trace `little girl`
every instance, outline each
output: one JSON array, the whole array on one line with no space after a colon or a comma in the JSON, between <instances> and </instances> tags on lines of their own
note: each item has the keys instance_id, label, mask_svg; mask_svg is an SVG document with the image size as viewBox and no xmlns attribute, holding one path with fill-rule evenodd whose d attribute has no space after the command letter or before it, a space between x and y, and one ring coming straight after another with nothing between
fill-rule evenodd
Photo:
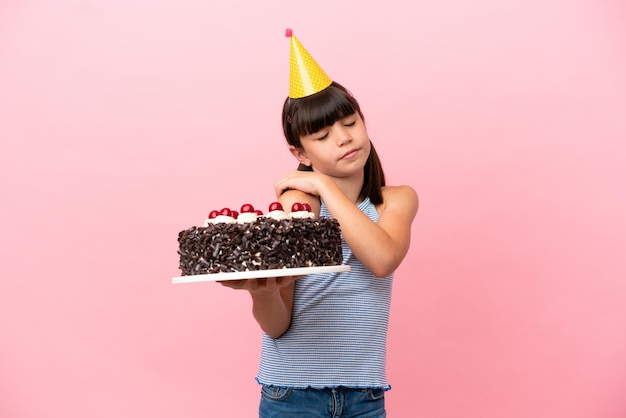
<instances>
[{"instance_id":1,"label":"little girl","mask_svg":"<svg viewBox=\"0 0 626 418\"><path fill-rule=\"evenodd\" d=\"M318 274L303 276L222 282L225 286L248 290L252 296L254 317L264 332L258 381L262 386L259 417L385 417L384 392L390 388L385 375L386 342L393 274L409 250L411 225L418 208L418 197L410 186L386 186L382 166L368 135L359 103L345 88L327 77L309 55L305 63L318 81L310 88L295 80L293 71L300 71L293 64L294 48L300 48L297 55L309 54L289 32L292 37L292 69L290 94L285 102L282 114L284 132L291 152L300 164L298 170L289 173L276 182L275 189L279 201L286 210L295 202L307 202L318 217L334 217L340 223L343 239L343 263L352 267L349 272Z\"/></svg>"}]
</instances>

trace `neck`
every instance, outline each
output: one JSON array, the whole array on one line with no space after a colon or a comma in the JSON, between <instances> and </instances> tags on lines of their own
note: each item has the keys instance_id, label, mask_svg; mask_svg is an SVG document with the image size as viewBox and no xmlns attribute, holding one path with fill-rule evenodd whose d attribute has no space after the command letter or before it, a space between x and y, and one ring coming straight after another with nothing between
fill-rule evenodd
<instances>
[{"instance_id":1,"label":"neck","mask_svg":"<svg viewBox=\"0 0 626 418\"><path fill-rule=\"evenodd\" d=\"M360 203L359 195L363 186L364 180L364 173L361 171L360 175L351 177L343 178L333 178L333 179L337 185L346 196L349 199L356 204Z\"/></svg>"}]
</instances>

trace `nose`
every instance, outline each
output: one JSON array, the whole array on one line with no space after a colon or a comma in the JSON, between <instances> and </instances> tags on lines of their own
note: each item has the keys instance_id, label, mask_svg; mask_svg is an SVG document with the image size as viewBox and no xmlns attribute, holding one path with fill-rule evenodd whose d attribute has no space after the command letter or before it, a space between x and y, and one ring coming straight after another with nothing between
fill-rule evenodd
<instances>
[{"instance_id":1,"label":"nose","mask_svg":"<svg viewBox=\"0 0 626 418\"><path fill-rule=\"evenodd\" d=\"M337 142L338 146L342 146L352 141L352 139L348 129L341 125L336 129L338 129L337 136Z\"/></svg>"}]
</instances>

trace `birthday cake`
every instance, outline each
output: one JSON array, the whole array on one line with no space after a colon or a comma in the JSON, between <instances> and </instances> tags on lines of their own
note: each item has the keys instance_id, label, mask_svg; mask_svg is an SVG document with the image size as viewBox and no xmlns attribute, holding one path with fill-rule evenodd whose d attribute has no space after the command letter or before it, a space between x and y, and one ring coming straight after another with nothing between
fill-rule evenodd
<instances>
[{"instance_id":1,"label":"birthday cake","mask_svg":"<svg viewBox=\"0 0 626 418\"><path fill-rule=\"evenodd\" d=\"M180 261L180 268L183 276L261 270L341 265L342 261L341 234L339 223L333 218L315 218L309 205L305 203L294 203L291 212L286 213L278 201L269 205L269 211L265 214L248 204L243 205L239 212L226 208L212 211L202 227L195 226L180 232L178 237Z\"/></svg>"}]
</instances>

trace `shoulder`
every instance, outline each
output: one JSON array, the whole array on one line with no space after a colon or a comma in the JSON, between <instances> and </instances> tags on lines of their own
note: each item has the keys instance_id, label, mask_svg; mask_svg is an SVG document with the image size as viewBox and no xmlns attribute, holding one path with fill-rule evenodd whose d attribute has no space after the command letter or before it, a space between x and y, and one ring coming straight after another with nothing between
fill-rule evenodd
<instances>
[{"instance_id":1,"label":"shoulder","mask_svg":"<svg viewBox=\"0 0 626 418\"><path fill-rule=\"evenodd\" d=\"M382 188L383 203L376 208L380 214L392 212L395 216L401 214L410 218L411 219L416 215L419 205L419 199L417 193L411 186L405 185L398 186L386 186Z\"/></svg>"},{"instance_id":2,"label":"shoulder","mask_svg":"<svg viewBox=\"0 0 626 418\"><path fill-rule=\"evenodd\" d=\"M418 195L415 190L411 186L405 185L399 186L386 186L382 188L383 201L383 206L392 205L405 205L413 207L414 206L416 211L419 203Z\"/></svg>"},{"instance_id":3,"label":"shoulder","mask_svg":"<svg viewBox=\"0 0 626 418\"><path fill-rule=\"evenodd\" d=\"M321 204L319 197L295 189L291 189L286 191L279 197L279 201L283 207L286 212L290 212L291 208L294 203L307 203L311 206L312 212L319 216Z\"/></svg>"}]
</instances>

